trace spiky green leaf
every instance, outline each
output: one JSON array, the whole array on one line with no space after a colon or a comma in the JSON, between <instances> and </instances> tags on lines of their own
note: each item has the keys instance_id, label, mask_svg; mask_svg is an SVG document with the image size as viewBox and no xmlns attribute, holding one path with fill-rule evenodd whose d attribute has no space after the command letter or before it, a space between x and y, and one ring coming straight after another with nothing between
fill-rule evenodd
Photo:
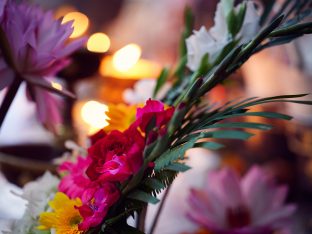
<instances>
[{"instance_id":1,"label":"spiky green leaf","mask_svg":"<svg viewBox=\"0 0 312 234\"><path fill-rule=\"evenodd\" d=\"M174 148L168 150L158 158L157 159L155 162L155 166L154 170L157 171L161 170L162 169L170 164L175 161L179 159L183 159L186 150L187 150L193 147L195 143L199 138L199 136L197 136L191 139L187 142Z\"/></svg>"},{"instance_id":2,"label":"spiky green leaf","mask_svg":"<svg viewBox=\"0 0 312 234\"><path fill-rule=\"evenodd\" d=\"M154 99L158 93L163 86L166 82L169 76L169 74L170 70L167 68L163 68L159 76L158 77L155 89L154 90L153 95Z\"/></svg>"},{"instance_id":3,"label":"spiky green leaf","mask_svg":"<svg viewBox=\"0 0 312 234\"><path fill-rule=\"evenodd\" d=\"M159 199L150 194L143 191L137 190L136 190L132 192L128 195L128 198L140 201L147 203L156 204L159 202Z\"/></svg>"},{"instance_id":4,"label":"spiky green leaf","mask_svg":"<svg viewBox=\"0 0 312 234\"><path fill-rule=\"evenodd\" d=\"M166 186L161 182L155 178L146 178L143 182L143 184L154 190L160 191L161 190L165 188Z\"/></svg>"},{"instance_id":5,"label":"spiky green leaf","mask_svg":"<svg viewBox=\"0 0 312 234\"><path fill-rule=\"evenodd\" d=\"M195 144L194 147L195 148L204 148L210 150L218 150L224 147L225 146L221 144L216 142L199 142Z\"/></svg>"},{"instance_id":6,"label":"spiky green leaf","mask_svg":"<svg viewBox=\"0 0 312 234\"><path fill-rule=\"evenodd\" d=\"M178 172L184 172L192 168L184 164L175 162L173 164L172 162L169 166L165 167L166 170L170 170Z\"/></svg>"}]
</instances>

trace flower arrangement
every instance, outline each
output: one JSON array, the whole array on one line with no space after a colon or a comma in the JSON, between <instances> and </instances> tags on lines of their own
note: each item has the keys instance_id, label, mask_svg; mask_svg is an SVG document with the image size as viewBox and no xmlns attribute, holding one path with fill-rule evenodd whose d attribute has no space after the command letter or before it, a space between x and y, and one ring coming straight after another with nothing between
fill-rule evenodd
<instances>
[{"instance_id":1,"label":"flower arrangement","mask_svg":"<svg viewBox=\"0 0 312 234\"><path fill-rule=\"evenodd\" d=\"M148 203L158 203L157 194L171 185L178 173L186 171L190 169L184 156L187 150L193 148L204 148L216 151L224 146L216 139L233 139L246 140L252 136L246 129L270 130L271 126L263 123L230 121L233 117L254 116L290 120L291 116L272 112L256 112L249 109L254 106L275 102L288 102L311 105L311 101L297 99L307 95L285 95L262 98L255 97L231 101L223 105L216 105L206 100L203 96L226 79L254 54L269 47L287 43L305 34L312 33L312 22L304 21L311 13L311 3L307 1L285 1L277 13L272 10L277 1L273 1L260 12L259 5L252 1L246 1L234 7L234 0L221 0L217 8L214 26L208 31L203 27L198 31L192 32L194 19L190 9L185 10L185 27L181 39L180 56L176 68L172 71L166 68L160 74L151 98L138 105L121 105L111 106L109 114L110 125L89 138L91 143L86 153L60 164L58 177L47 174L36 182L29 192L26 187L23 197L29 200L29 206L22 221L15 222L12 233L34 233L38 234L53 233L61 234L80 233L153 233L157 217L150 231L144 229L144 219ZM71 30L70 23L62 24L52 19L50 13L44 13L38 7L30 6L24 2L19 4L12 1L0 3L1 23L1 88L10 85L6 98L1 106L0 113L4 117L20 83L24 81L28 83L31 95L40 107L51 104L49 90L64 95L68 95L67 91L54 89L45 77L52 75L67 64L66 56L81 45L82 41L66 42ZM205 191L191 190L190 203L195 211L188 214L191 219L214 233L232 233L265 234L279 231L284 227L282 223L293 213L295 207L283 204L286 193L285 187L274 187L261 169L254 167L242 180L229 168L209 175ZM171 87L160 100L153 99L169 81ZM137 226L132 226L127 223L127 219L138 213ZM54 113L39 116L53 117L55 112L53 108L47 108ZM260 192L266 195L259 199ZM254 188L255 180L258 185Z\"/></svg>"}]
</instances>

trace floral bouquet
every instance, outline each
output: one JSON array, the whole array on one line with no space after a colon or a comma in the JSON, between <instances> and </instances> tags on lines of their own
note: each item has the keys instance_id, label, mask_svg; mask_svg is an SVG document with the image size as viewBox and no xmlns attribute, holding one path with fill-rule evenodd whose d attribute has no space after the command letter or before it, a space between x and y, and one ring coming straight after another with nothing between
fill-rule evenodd
<instances>
[{"instance_id":1,"label":"floral bouquet","mask_svg":"<svg viewBox=\"0 0 312 234\"><path fill-rule=\"evenodd\" d=\"M255 1L245 1L236 6L233 0L221 0L217 7L214 26L208 30L204 26L198 31L193 31L194 18L190 9L185 9L185 27L181 38L180 55L175 69L163 69L158 78L152 97L140 105L111 105L109 109L110 125L90 137L90 147L86 149L78 148L75 153L59 166L59 176L54 176L47 172L41 179L25 186L23 197L29 201L23 219L16 221L12 226L12 233L60 234L81 233L153 233L160 209L150 230L145 230L144 221L148 204L163 203L167 196L159 200L157 194L168 189L178 174L191 169L188 165L185 152L192 148L203 148L211 150L217 150L224 147L217 139L233 139L246 140L252 136L246 129L270 130L272 125L254 122L239 122L236 117L253 116L289 120L291 116L273 112L254 112L251 107L268 103L283 102L311 105L311 101L298 99L307 94L277 96L261 98L255 97L230 101L222 105L210 102L205 95L216 86L228 78L244 64L253 54L270 47L288 43L302 35L312 33L312 23L305 20L312 14L312 3L305 0L271 1L264 6ZM1 106L0 113L2 122L21 82L27 82L29 98L37 103L39 118L52 129L58 121L56 103L49 92L53 92L66 96L73 96L68 91L54 87L49 78L67 64L66 56L82 45L83 40L68 42L68 38L71 32L71 23L62 24L53 19L50 12L44 12L36 6L28 5L25 1L19 4L12 1L0 1L0 39L1 54L0 67L1 77L0 88L9 87L5 98ZM204 191L195 189L191 191L190 203L194 210L188 214L190 218L204 227L207 233L226 234L271 234L284 229L285 222L294 211L294 207L290 205L284 207L283 202L287 192L285 187L273 187L271 181L260 168L254 167L241 181L234 171L227 169L210 174ZM164 85L170 83L171 87L159 101L155 99ZM127 221L131 216L135 218L137 224L131 226Z\"/></svg>"}]
</instances>

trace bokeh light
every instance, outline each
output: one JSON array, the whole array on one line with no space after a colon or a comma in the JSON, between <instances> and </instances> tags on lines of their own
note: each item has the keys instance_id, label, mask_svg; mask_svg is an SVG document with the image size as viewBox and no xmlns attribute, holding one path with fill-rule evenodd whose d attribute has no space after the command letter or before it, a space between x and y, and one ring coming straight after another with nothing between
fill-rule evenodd
<instances>
[{"instance_id":1,"label":"bokeh light","mask_svg":"<svg viewBox=\"0 0 312 234\"><path fill-rule=\"evenodd\" d=\"M70 37L71 38L76 38L81 36L87 31L89 24L89 20L87 16L80 12L70 12L65 15L62 21L62 23L65 23L73 20L73 28L74 28L73 32Z\"/></svg>"},{"instance_id":2,"label":"bokeh light","mask_svg":"<svg viewBox=\"0 0 312 234\"><path fill-rule=\"evenodd\" d=\"M81 116L83 121L90 126L89 130L89 134L92 134L108 125L108 121L107 123L108 118L106 114L104 113L108 111L108 109L107 105L101 103L93 100L89 101L88 101L82 106L81 111Z\"/></svg>"},{"instance_id":3,"label":"bokeh light","mask_svg":"<svg viewBox=\"0 0 312 234\"><path fill-rule=\"evenodd\" d=\"M61 84L53 81L51 81L51 86L56 89L58 90L62 90L63 88Z\"/></svg>"},{"instance_id":4,"label":"bokeh light","mask_svg":"<svg viewBox=\"0 0 312 234\"><path fill-rule=\"evenodd\" d=\"M116 69L123 72L128 70L132 67L139 61L141 54L141 48L136 44L129 44L127 45L116 52L113 56L113 64Z\"/></svg>"},{"instance_id":5,"label":"bokeh light","mask_svg":"<svg viewBox=\"0 0 312 234\"><path fill-rule=\"evenodd\" d=\"M92 52L101 53L107 52L109 50L110 46L110 40L108 36L106 34L102 33L93 33L89 38L87 44L87 49Z\"/></svg>"}]
</instances>

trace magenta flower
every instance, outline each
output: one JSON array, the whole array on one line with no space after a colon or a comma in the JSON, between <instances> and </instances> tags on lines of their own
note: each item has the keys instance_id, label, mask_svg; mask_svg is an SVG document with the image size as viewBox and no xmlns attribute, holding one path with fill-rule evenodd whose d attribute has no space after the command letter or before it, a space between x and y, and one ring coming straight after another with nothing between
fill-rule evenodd
<instances>
[{"instance_id":1,"label":"magenta flower","mask_svg":"<svg viewBox=\"0 0 312 234\"><path fill-rule=\"evenodd\" d=\"M140 168L143 163L143 151L145 144L144 139L138 130L130 127L130 128L123 132L115 130L106 135L102 138L96 141L97 142L88 149L88 155L92 160L92 161L86 172L90 179L94 181L97 180L103 182L122 182L129 178L132 175L138 172Z\"/></svg>"},{"instance_id":2,"label":"magenta flower","mask_svg":"<svg viewBox=\"0 0 312 234\"><path fill-rule=\"evenodd\" d=\"M136 119L136 124L140 127L142 131L146 131L146 128L153 117L155 117L156 125L156 127L160 128L169 122L174 112L174 108L170 108L166 109L164 104L160 101L154 100L149 99L148 101L147 99L145 106L137 109Z\"/></svg>"},{"instance_id":3,"label":"magenta flower","mask_svg":"<svg viewBox=\"0 0 312 234\"><path fill-rule=\"evenodd\" d=\"M147 144L149 144L155 141L159 135L164 135L167 131L167 124L170 120L172 117L174 113L174 107L172 107L166 108L164 104L162 102L155 100L149 99L148 101L147 99L145 106L141 108L137 108L136 119L136 121L131 125L134 127L139 127L142 132L147 133L147 128L151 122L152 121L156 122L155 123L154 129L149 131L148 135L146 135L147 140Z\"/></svg>"},{"instance_id":4,"label":"magenta flower","mask_svg":"<svg viewBox=\"0 0 312 234\"><path fill-rule=\"evenodd\" d=\"M15 70L11 67L7 65L2 55L0 53L0 90L10 85L13 81L17 73L24 79L30 83L50 84L50 79L59 71L69 64L69 59L66 57L83 45L85 39L80 39L69 43L68 39L73 30L71 22L62 24L60 20L54 20L52 12L45 12L38 6L30 5L23 2L19 4L14 1L8 1L1 1L0 6L0 24L8 40L12 54ZM29 96L31 100L37 102L38 115L39 119L45 123L59 123L60 119L55 107L57 101L52 101L53 97L44 90L36 86L28 86ZM44 106L39 102L45 102Z\"/></svg>"},{"instance_id":5,"label":"magenta flower","mask_svg":"<svg viewBox=\"0 0 312 234\"><path fill-rule=\"evenodd\" d=\"M254 166L241 180L234 170L228 168L218 171L213 171L208 174L207 178L207 182L204 189L192 189L189 199L191 210L187 215L190 219L197 223L202 227L217 234L270 234L276 231L282 231L290 223L290 219L295 210L295 205L283 205L287 192L287 187L274 185L272 177L266 173L261 168Z\"/></svg>"},{"instance_id":6,"label":"magenta flower","mask_svg":"<svg viewBox=\"0 0 312 234\"><path fill-rule=\"evenodd\" d=\"M77 198L82 198L82 196L86 189L94 186L94 182L93 182L87 177L86 173L85 173L87 169L91 162L90 158L77 157L77 162L73 162L67 161L61 164L59 168L60 173L61 172L66 173L66 175L62 178L58 187L59 190L67 195L72 199Z\"/></svg>"},{"instance_id":7,"label":"magenta flower","mask_svg":"<svg viewBox=\"0 0 312 234\"><path fill-rule=\"evenodd\" d=\"M79 230L87 230L91 227L95 227L101 223L105 217L110 207L118 200L120 196L120 192L116 186L112 183L103 183L105 184L95 186L86 190L82 198L83 205L81 207L77 207L80 213L84 220L79 224Z\"/></svg>"}]
</instances>

